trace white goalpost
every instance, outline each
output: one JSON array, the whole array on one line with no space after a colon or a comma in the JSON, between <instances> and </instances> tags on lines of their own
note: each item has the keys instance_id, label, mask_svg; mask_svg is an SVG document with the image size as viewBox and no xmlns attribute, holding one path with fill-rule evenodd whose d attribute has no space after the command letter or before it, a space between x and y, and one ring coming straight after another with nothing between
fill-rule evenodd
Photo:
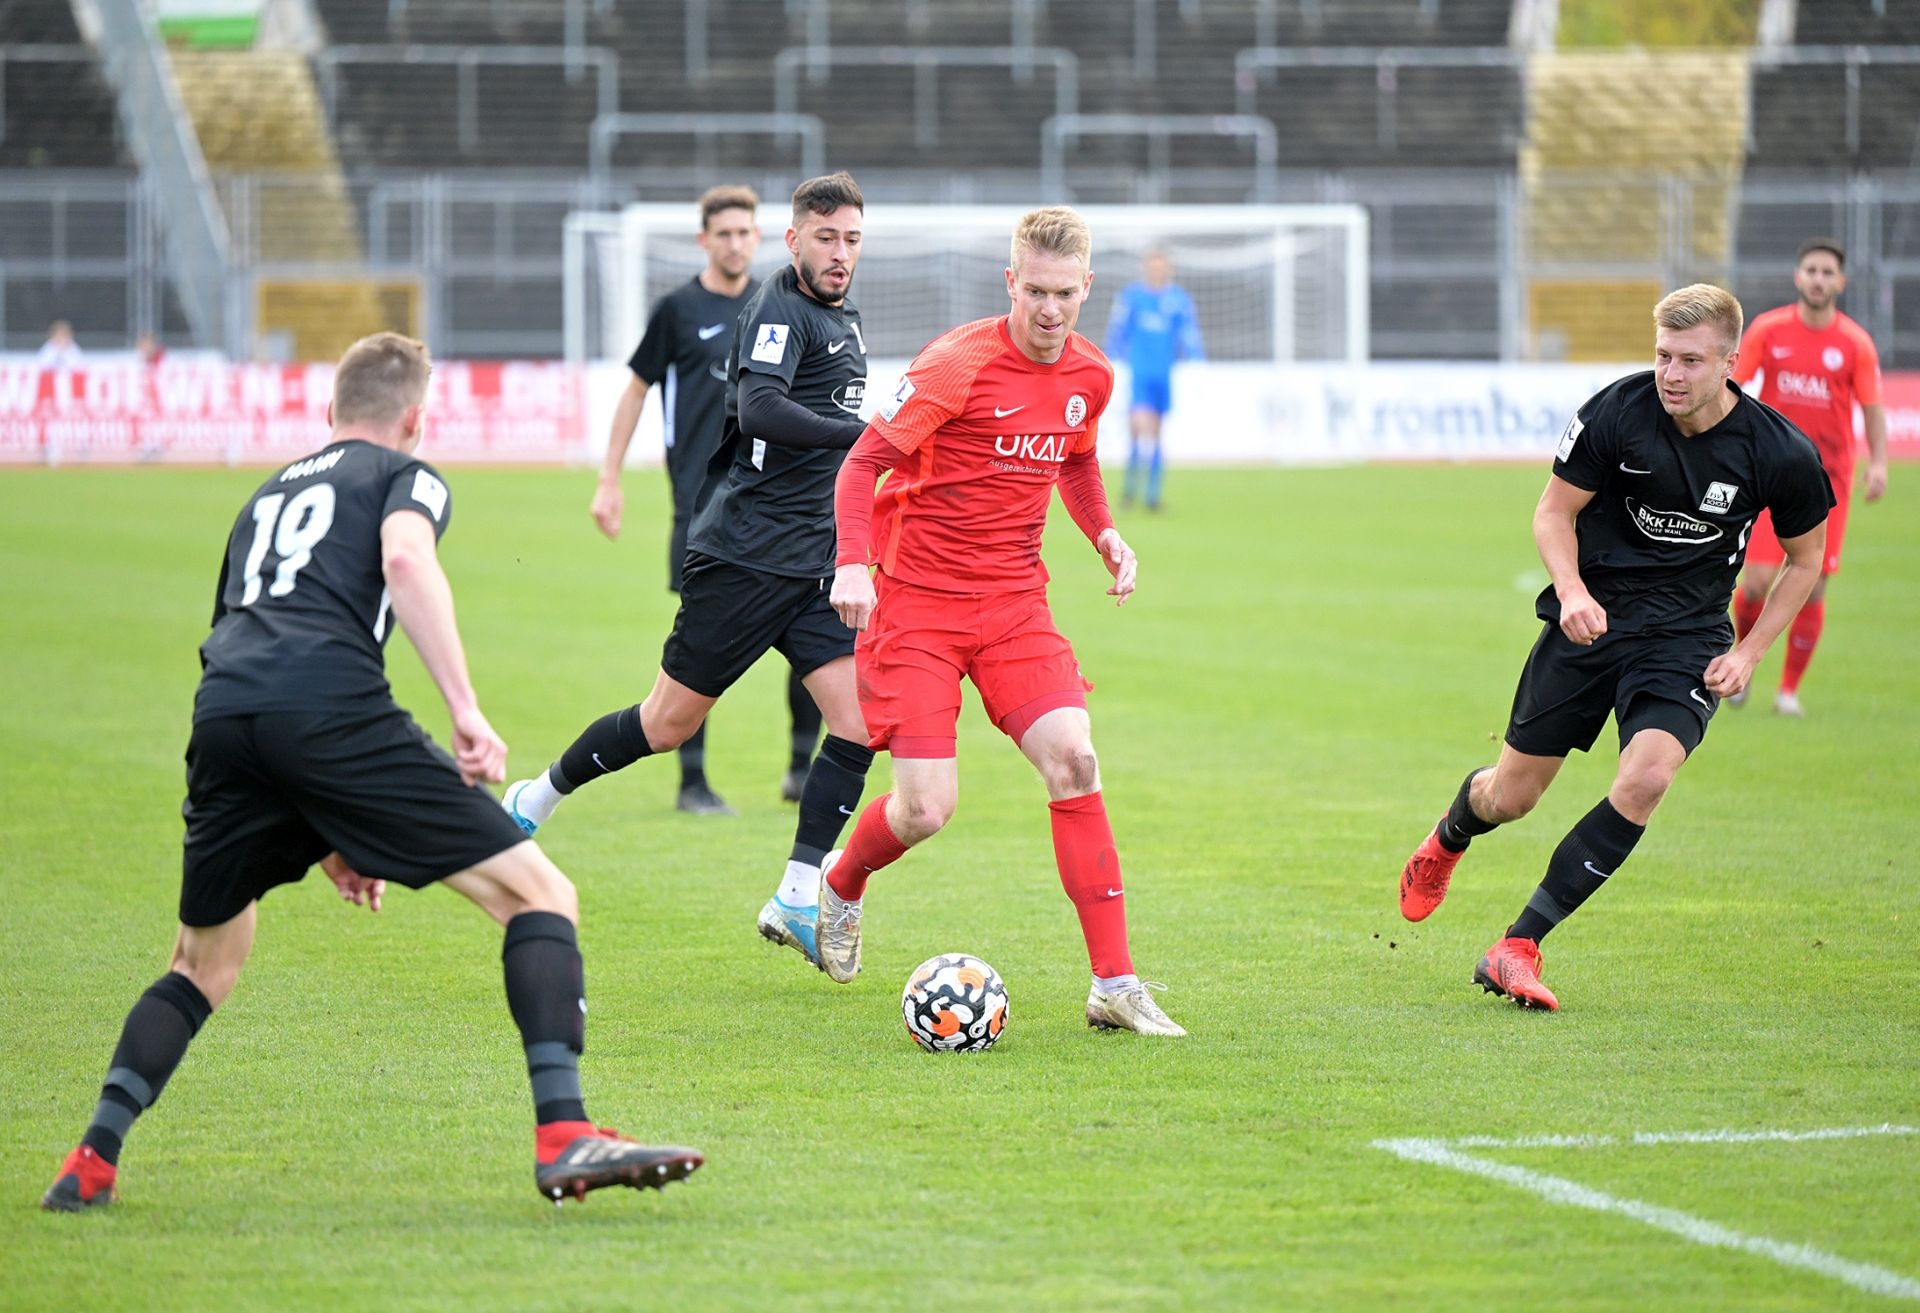
<instances>
[{"instance_id":1,"label":"white goalpost","mask_svg":"<svg viewBox=\"0 0 1920 1313\"><path fill-rule=\"evenodd\" d=\"M1240 390L1276 365L1360 365L1369 358L1369 220L1363 206L1323 205L1079 206L1093 231L1095 284L1078 328L1096 343L1103 343L1116 292L1138 276L1141 257L1152 249L1165 252L1196 305L1208 363L1176 371L1175 423L1184 397ZM882 397L921 346L957 324L1007 310L1003 275L1013 225L1028 206L876 204L870 208L851 296L860 309L872 360L868 395ZM596 447L605 437L599 395L624 386L607 362L624 362L640 339L647 315L659 297L697 274L706 260L696 241L698 208L687 204L635 204L617 212L579 212L567 217L564 236L565 355L589 380L589 444ZM785 266L786 205L777 200L760 207L763 241L754 272L763 277ZM1221 450L1216 460L1257 453Z\"/></svg>"}]
</instances>

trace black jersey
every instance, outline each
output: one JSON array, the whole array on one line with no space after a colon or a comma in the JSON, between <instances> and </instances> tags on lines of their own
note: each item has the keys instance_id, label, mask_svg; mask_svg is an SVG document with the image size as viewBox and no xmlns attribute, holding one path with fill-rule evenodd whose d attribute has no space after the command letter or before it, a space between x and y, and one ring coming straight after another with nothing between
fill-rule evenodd
<instances>
[{"instance_id":1,"label":"black jersey","mask_svg":"<svg viewBox=\"0 0 1920 1313\"><path fill-rule=\"evenodd\" d=\"M250 497L231 530L216 595L212 632L200 648L203 674L195 700L194 719L263 712L380 709L392 704L382 653L393 624L383 573L380 529L388 514L415 510L432 522L437 539L451 519L449 489L432 468L417 459L365 441L347 439L279 469Z\"/></svg>"},{"instance_id":2,"label":"black jersey","mask_svg":"<svg viewBox=\"0 0 1920 1313\"><path fill-rule=\"evenodd\" d=\"M819 415L856 420L864 397L868 361L858 311L850 299L830 308L802 292L791 266L766 281L740 314L729 354L724 433L698 497L688 549L769 574L822 579L835 571L834 482L847 453L843 450L791 448L743 436L738 420L738 388L743 371L786 379L789 399Z\"/></svg>"},{"instance_id":3,"label":"black jersey","mask_svg":"<svg viewBox=\"0 0 1920 1313\"><path fill-rule=\"evenodd\" d=\"M631 372L651 386L661 387L666 465L673 487L677 516L690 516L697 491L723 430L728 355L738 314L759 284L751 279L739 297L731 297L710 291L696 277L656 302L639 345L628 362Z\"/></svg>"},{"instance_id":4,"label":"black jersey","mask_svg":"<svg viewBox=\"0 0 1920 1313\"><path fill-rule=\"evenodd\" d=\"M1800 536L1822 523L1835 499L1813 443L1779 413L1739 391L1729 414L1703 434L1683 435L1663 408L1652 371L1626 377L1589 398L1563 435L1552 472L1567 482L1596 494L1576 518L1579 571L1588 590L1607 611L1609 629L1628 631L1697 629L1727 624L1726 612L1756 516L1768 508L1781 538ZM1537 601L1539 618L1558 623L1560 604L1550 584Z\"/></svg>"}]
</instances>

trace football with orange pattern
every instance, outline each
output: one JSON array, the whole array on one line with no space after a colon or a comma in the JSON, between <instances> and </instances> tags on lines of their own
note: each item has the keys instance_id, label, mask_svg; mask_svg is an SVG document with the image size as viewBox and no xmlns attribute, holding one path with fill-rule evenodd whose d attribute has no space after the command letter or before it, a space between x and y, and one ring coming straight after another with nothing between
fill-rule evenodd
<instances>
[{"instance_id":1,"label":"football with orange pattern","mask_svg":"<svg viewBox=\"0 0 1920 1313\"><path fill-rule=\"evenodd\" d=\"M985 961L967 954L944 954L927 960L911 972L902 996L902 1011L907 1032L922 1048L932 1052L981 1052L991 1047L1004 1031L1008 1016L1008 993L1000 975Z\"/></svg>"}]
</instances>

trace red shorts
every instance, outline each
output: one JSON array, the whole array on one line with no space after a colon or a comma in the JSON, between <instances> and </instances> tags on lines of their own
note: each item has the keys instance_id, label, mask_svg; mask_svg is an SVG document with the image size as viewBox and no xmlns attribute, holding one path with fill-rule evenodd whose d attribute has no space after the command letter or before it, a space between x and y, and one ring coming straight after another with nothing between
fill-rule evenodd
<instances>
[{"instance_id":1,"label":"red shorts","mask_svg":"<svg viewBox=\"0 0 1920 1313\"><path fill-rule=\"evenodd\" d=\"M954 756L962 677L971 679L993 724L1017 743L1040 716L1062 706L1084 707L1092 684L1083 677L1070 644L1053 623L1044 588L1012 593L958 594L923 588L876 572L877 605L855 651L858 694L873 750L888 750L897 758L937 758Z\"/></svg>"},{"instance_id":2,"label":"red shorts","mask_svg":"<svg viewBox=\"0 0 1920 1313\"><path fill-rule=\"evenodd\" d=\"M1838 573L1848 517L1850 485L1835 478L1833 484L1837 502L1829 512L1822 575L1832 575ZM1785 553L1773 529L1770 513L1763 510L1755 522L1749 538L1746 561L1752 564L1772 568L1780 566L1785 561Z\"/></svg>"}]
</instances>

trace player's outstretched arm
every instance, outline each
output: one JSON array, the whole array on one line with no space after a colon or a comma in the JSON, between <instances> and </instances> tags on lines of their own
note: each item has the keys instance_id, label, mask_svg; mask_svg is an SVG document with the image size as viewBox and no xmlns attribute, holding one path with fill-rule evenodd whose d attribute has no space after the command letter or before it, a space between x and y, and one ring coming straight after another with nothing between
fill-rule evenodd
<instances>
[{"instance_id":1,"label":"player's outstretched arm","mask_svg":"<svg viewBox=\"0 0 1920 1313\"><path fill-rule=\"evenodd\" d=\"M617 538L621 525L624 501L620 478L624 462L650 387L645 380L636 375L631 377L617 404L610 428L608 445L589 511L603 534L611 540Z\"/></svg>"},{"instance_id":2,"label":"player's outstretched arm","mask_svg":"<svg viewBox=\"0 0 1920 1313\"><path fill-rule=\"evenodd\" d=\"M836 571L828 600L844 623L857 632L866 628L877 599L868 564L874 491L882 474L894 466L899 450L874 428L867 428L853 447L835 479Z\"/></svg>"},{"instance_id":3,"label":"player's outstretched arm","mask_svg":"<svg viewBox=\"0 0 1920 1313\"><path fill-rule=\"evenodd\" d=\"M854 417L840 418L819 415L789 397L787 381L779 377L743 371L738 394L740 430L745 437L791 448L849 450L865 429L865 422Z\"/></svg>"},{"instance_id":4,"label":"player's outstretched arm","mask_svg":"<svg viewBox=\"0 0 1920 1313\"><path fill-rule=\"evenodd\" d=\"M1561 606L1560 626L1571 642L1588 646L1608 630L1606 610L1590 595L1579 573L1576 517L1596 495L1553 474L1533 516L1533 530L1538 550L1551 578Z\"/></svg>"},{"instance_id":5,"label":"player's outstretched arm","mask_svg":"<svg viewBox=\"0 0 1920 1313\"><path fill-rule=\"evenodd\" d=\"M1713 659L1704 672L1703 682L1708 690L1720 696L1731 696L1745 691L1755 667L1802 608L1821 576L1827 538L1825 520L1808 533L1780 540L1786 560L1752 629L1731 651Z\"/></svg>"},{"instance_id":6,"label":"player's outstretched arm","mask_svg":"<svg viewBox=\"0 0 1920 1313\"><path fill-rule=\"evenodd\" d=\"M456 624L451 587L439 563L433 524L422 514L399 509L386 517L381 526L382 568L395 615L445 700L453 723L454 757L467 783L503 781L506 747L479 709Z\"/></svg>"}]
</instances>

